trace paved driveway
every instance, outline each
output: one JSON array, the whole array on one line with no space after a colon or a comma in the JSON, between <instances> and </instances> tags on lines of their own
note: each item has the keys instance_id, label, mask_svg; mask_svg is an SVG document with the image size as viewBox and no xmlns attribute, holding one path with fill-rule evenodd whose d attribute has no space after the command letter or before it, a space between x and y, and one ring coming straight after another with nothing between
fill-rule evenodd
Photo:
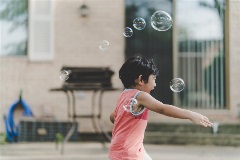
<instances>
[{"instance_id":1,"label":"paved driveway","mask_svg":"<svg viewBox=\"0 0 240 160\"><path fill-rule=\"evenodd\" d=\"M64 155L61 155L59 150L55 150L55 143L22 143L12 144L0 145L0 154L1 160L107 160L107 154L108 150L99 143L89 143L78 142L74 143L67 143L65 146L65 151ZM180 146L170 145L145 145L145 148L151 157L155 160L240 160L240 147L230 147L208 146L194 146L184 145Z\"/></svg>"}]
</instances>

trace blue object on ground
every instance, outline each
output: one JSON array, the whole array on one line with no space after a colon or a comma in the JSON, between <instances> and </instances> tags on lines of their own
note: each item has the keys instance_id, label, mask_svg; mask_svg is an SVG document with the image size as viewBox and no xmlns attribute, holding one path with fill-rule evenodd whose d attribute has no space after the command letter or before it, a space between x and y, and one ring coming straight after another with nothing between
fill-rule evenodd
<instances>
[{"instance_id":1,"label":"blue object on ground","mask_svg":"<svg viewBox=\"0 0 240 160\"><path fill-rule=\"evenodd\" d=\"M23 107L23 116L27 116L32 117L33 115L31 110L26 103L21 97L20 95L20 99L11 106L10 105L9 111L5 119L6 133L7 137L9 141L9 142L13 142L16 141L18 134L18 127L14 122L14 116L13 118L15 108L20 105Z\"/></svg>"}]
</instances>

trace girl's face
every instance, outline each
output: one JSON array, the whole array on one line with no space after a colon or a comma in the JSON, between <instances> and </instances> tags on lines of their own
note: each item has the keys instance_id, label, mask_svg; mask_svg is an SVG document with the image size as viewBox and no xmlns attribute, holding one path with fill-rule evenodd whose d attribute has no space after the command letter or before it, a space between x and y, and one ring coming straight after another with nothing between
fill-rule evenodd
<instances>
[{"instance_id":1,"label":"girl's face","mask_svg":"<svg viewBox=\"0 0 240 160\"><path fill-rule=\"evenodd\" d=\"M145 92L150 93L150 91L152 91L156 86L156 81L155 83L156 77L156 75L150 75L148 79L148 83L144 84L143 88Z\"/></svg>"}]
</instances>

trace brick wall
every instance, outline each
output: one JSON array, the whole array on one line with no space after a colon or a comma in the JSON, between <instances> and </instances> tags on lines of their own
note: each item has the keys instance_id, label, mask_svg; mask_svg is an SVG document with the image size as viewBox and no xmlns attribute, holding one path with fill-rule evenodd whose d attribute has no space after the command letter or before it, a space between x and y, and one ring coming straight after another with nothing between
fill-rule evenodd
<instances>
[{"instance_id":1,"label":"brick wall","mask_svg":"<svg viewBox=\"0 0 240 160\"><path fill-rule=\"evenodd\" d=\"M0 118L0 132L5 131L5 126L3 122L3 115L7 114L9 106L18 99L20 89L23 89L23 97L32 109L35 116L40 117L47 112L51 112L54 117L58 120L67 120L67 100L64 94L65 93L49 92L50 88L60 87L62 84L58 76L60 70L63 65L67 65L83 67L84 66L95 66L104 67L109 66L115 73L112 79L113 86L121 89L122 85L118 78L118 71L124 60L124 38L122 34L122 30L124 25L124 5L123 1L114 1L100 0L90 0L86 1L86 5L88 5L90 10L89 16L85 18L81 17L78 10L81 4L82 0L73 0L69 1L65 0L58 0L53 2L55 3L55 40L55 57L53 61L44 63L30 62L28 61L27 57L1 57L0 76L1 74L0 85L1 85L0 96L1 117ZM113 111L119 91L115 91L110 93L105 93L103 98L105 120L109 122L109 115L111 111ZM76 94L77 100L78 112L85 113L89 113L91 92L81 92ZM99 41L106 40L110 42L110 48L105 52L101 52L99 49ZM91 121L89 120L81 121L80 130L92 130Z\"/></svg>"},{"instance_id":2,"label":"brick wall","mask_svg":"<svg viewBox=\"0 0 240 160\"><path fill-rule=\"evenodd\" d=\"M240 89L239 91L240 85L240 65L239 67L240 59L240 28L239 30L240 24L240 1L238 0L232 0L231 2L230 0L230 5L229 24L229 29L230 33L229 38L230 36L229 45L230 49L229 54L229 66L230 72L229 70L230 86L230 99L231 113L236 116L237 116L238 110L237 106L240 101Z\"/></svg>"}]
</instances>

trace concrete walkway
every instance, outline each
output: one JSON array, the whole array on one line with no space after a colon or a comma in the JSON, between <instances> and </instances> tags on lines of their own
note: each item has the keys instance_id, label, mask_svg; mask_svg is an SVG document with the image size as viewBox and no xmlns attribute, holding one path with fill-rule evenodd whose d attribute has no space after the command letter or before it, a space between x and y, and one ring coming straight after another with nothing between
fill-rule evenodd
<instances>
[{"instance_id":1,"label":"concrete walkway","mask_svg":"<svg viewBox=\"0 0 240 160\"><path fill-rule=\"evenodd\" d=\"M108 150L103 148L102 144L98 143L89 143L78 142L74 143L67 143L65 146L65 151L64 155L61 155L59 150L55 149L55 143L24 143L10 144L0 145L0 160L107 160L107 154ZM151 157L155 160L240 160L240 147L204 146L194 146L184 145L180 146L170 145L145 145L145 148Z\"/></svg>"}]
</instances>

